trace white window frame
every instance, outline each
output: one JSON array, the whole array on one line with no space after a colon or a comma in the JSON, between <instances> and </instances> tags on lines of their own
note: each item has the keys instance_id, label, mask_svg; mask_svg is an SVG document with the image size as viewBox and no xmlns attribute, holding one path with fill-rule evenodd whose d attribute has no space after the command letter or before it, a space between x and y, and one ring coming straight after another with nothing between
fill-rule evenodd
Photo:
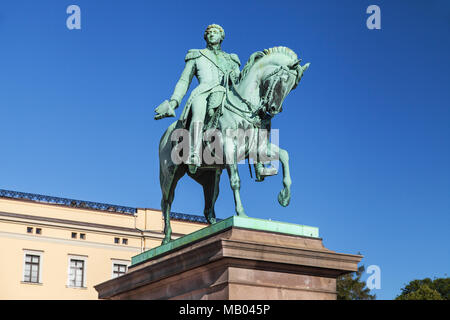
<instances>
[{"instance_id":1,"label":"white window frame","mask_svg":"<svg viewBox=\"0 0 450 320\"><path fill-rule=\"evenodd\" d=\"M87 264L88 256L70 254L68 255L67 280L66 287L70 288L81 289L86 289L87 287L86 282L87 284ZM83 282L81 287L71 285L70 281L71 261L72 260L80 260L84 262L83 265Z\"/></svg>"},{"instance_id":2,"label":"white window frame","mask_svg":"<svg viewBox=\"0 0 450 320\"><path fill-rule=\"evenodd\" d=\"M23 264L22 279L22 283L31 284L42 284L43 282L42 278L43 260L43 255L44 251L27 249L23 249ZM35 282L25 281L25 276L26 256L28 255L32 255L39 256L39 267L38 278L38 282Z\"/></svg>"},{"instance_id":3,"label":"white window frame","mask_svg":"<svg viewBox=\"0 0 450 320\"><path fill-rule=\"evenodd\" d=\"M115 276L114 271L114 266L115 264L126 265L127 268L126 273L128 272L128 269L131 263L132 262L128 260L116 259L111 259L112 263L111 264L111 279L117 278L119 277L113 277Z\"/></svg>"}]
</instances>

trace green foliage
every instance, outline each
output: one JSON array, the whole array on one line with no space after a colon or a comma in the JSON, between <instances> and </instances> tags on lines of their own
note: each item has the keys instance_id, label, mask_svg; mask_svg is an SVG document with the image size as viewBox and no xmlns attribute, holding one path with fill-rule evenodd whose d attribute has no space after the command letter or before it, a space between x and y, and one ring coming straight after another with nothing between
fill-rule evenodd
<instances>
[{"instance_id":1,"label":"green foliage","mask_svg":"<svg viewBox=\"0 0 450 320\"><path fill-rule=\"evenodd\" d=\"M450 278L448 277L446 278L438 278L433 281L434 289L438 291L443 299L446 300L450 300Z\"/></svg>"},{"instance_id":2,"label":"green foliage","mask_svg":"<svg viewBox=\"0 0 450 320\"><path fill-rule=\"evenodd\" d=\"M356 272L351 273L343 275L337 278L337 300L374 300L377 296L374 294L370 294L370 289L366 287L366 283L360 279L365 271L365 266L361 265Z\"/></svg>"},{"instance_id":3,"label":"green foliage","mask_svg":"<svg viewBox=\"0 0 450 320\"><path fill-rule=\"evenodd\" d=\"M421 280L414 280L408 283L405 287L401 289L402 293L396 297L396 300L449 300L450 296L450 278L436 278L432 281L429 277Z\"/></svg>"}]
</instances>

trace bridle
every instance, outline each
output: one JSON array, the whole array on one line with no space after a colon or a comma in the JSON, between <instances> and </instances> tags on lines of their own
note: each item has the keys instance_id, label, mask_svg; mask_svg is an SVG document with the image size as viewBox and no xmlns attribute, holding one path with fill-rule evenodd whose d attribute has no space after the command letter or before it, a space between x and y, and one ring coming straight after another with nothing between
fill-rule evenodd
<instances>
[{"instance_id":1,"label":"bridle","mask_svg":"<svg viewBox=\"0 0 450 320\"><path fill-rule=\"evenodd\" d=\"M264 97L262 97L261 101L261 105L266 110L264 110L266 114L270 115L271 117L275 116L267 109L269 108L268 103L269 99L272 95L276 84L277 84L277 81L270 81L270 77L271 78L278 74L282 72L290 74L296 79L297 78L297 74L296 73L291 71L288 67L283 65L284 66L280 66L274 70L266 77L264 82L265 82L269 81L269 86L266 91ZM277 113L281 112L282 106L280 106L282 105L278 106L279 111ZM283 76L281 75L278 77L280 78Z\"/></svg>"},{"instance_id":2,"label":"bridle","mask_svg":"<svg viewBox=\"0 0 450 320\"><path fill-rule=\"evenodd\" d=\"M221 103L222 111L225 106L225 108L243 118L247 121L258 127L260 126L260 122L257 117L263 114L265 119L271 118L276 114L271 114L267 109L267 100L269 96L272 92L277 82L272 80L270 86L261 100L258 106L254 104L242 97L236 88L236 84L231 77L227 74L225 79L226 87L226 93L223 98ZM287 66L283 65L276 68L265 77L264 81L269 81L268 79L275 76L279 73L283 71L288 73L292 75L296 80L298 77L297 70L293 71ZM229 99L227 99L229 91L228 79L231 79L231 84L232 89L236 94L239 99L247 106L247 110L243 110L243 109L237 106ZM224 103L226 99L228 103Z\"/></svg>"}]
</instances>

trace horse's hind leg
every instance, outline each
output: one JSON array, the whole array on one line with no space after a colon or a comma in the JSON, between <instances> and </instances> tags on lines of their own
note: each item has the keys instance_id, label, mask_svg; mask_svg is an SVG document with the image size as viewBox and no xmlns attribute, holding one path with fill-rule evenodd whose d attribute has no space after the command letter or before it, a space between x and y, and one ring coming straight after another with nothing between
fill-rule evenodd
<instances>
[{"instance_id":1,"label":"horse's hind leg","mask_svg":"<svg viewBox=\"0 0 450 320\"><path fill-rule=\"evenodd\" d=\"M212 224L216 222L215 212L214 207L216 201L219 193L219 185L222 169L217 169L215 170L200 170L194 175L188 174L196 181L202 185L204 193L205 205L204 211L204 215L209 224Z\"/></svg>"},{"instance_id":2,"label":"horse's hind leg","mask_svg":"<svg viewBox=\"0 0 450 320\"><path fill-rule=\"evenodd\" d=\"M164 231L165 237L163 238L162 245L167 243L171 241L171 235L172 231L170 223L170 216L171 204L173 200L173 195L169 198L167 199L166 200L164 196L161 201L161 208L164 219Z\"/></svg>"},{"instance_id":3,"label":"horse's hind leg","mask_svg":"<svg viewBox=\"0 0 450 320\"><path fill-rule=\"evenodd\" d=\"M171 206L174 199L174 195L176 186L178 181L184 174L186 169L179 165L175 170L173 176L166 180L167 186L161 185L163 192L163 196L161 202L161 208L164 219L164 232L165 236L161 244L165 244L171 241L171 235L172 231L170 222L170 218ZM164 192L165 189L168 192Z\"/></svg>"},{"instance_id":4,"label":"horse's hind leg","mask_svg":"<svg viewBox=\"0 0 450 320\"><path fill-rule=\"evenodd\" d=\"M205 217L210 224L216 223L215 208L215 203L219 195L219 191L220 177L222 173L222 169L217 169L211 173L212 181L213 182L205 186L203 186L205 198L205 208L204 213Z\"/></svg>"}]
</instances>

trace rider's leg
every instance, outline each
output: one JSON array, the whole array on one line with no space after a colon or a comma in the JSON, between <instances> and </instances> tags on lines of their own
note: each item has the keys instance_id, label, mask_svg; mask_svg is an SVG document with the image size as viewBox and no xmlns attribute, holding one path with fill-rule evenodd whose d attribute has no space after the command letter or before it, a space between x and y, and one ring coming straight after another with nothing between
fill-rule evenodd
<instances>
[{"instance_id":1,"label":"rider's leg","mask_svg":"<svg viewBox=\"0 0 450 320\"><path fill-rule=\"evenodd\" d=\"M206 110L206 95L199 95L193 100L191 108L191 115L192 113L191 123L189 128L190 136L190 152L188 160L190 174L195 174L197 167L201 166L202 159L202 155L201 151L202 147L203 127Z\"/></svg>"}]
</instances>

